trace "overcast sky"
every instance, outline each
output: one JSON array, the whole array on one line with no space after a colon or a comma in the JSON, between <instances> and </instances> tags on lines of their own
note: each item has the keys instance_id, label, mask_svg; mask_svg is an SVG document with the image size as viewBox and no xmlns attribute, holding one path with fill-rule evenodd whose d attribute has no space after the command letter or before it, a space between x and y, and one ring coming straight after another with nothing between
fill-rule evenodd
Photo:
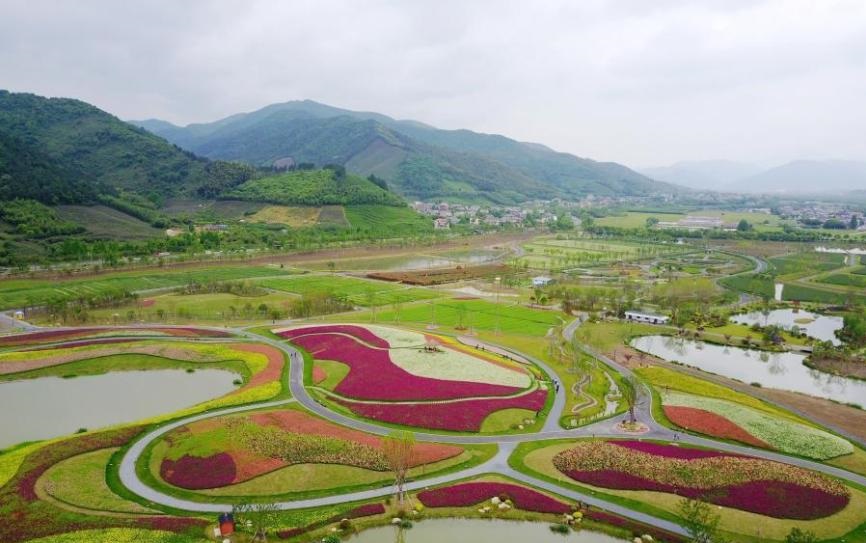
<instances>
[{"instance_id":1,"label":"overcast sky","mask_svg":"<svg viewBox=\"0 0 866 543\"><path fill-rule=\"evenodd\" d=\"M661 165L687 159L729 158L770 165L797 158L866 158L866 1L800 0L770 1L564 0L560 1L384 0L182 1L84 0L76 1L0 0L0 88L83 99L125 119L160 118L180 124L212 120L276 102L307 98L337 106L423 121L444 128L465 128L539 142L583 156L641 166Z\"/></svg>"}]
</instances>

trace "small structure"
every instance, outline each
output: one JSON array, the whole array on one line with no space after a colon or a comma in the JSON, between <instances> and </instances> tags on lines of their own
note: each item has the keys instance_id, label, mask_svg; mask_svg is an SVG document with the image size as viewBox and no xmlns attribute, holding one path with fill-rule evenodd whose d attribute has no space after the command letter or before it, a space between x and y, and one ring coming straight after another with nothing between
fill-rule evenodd
<instances>
[{"instance_id":1,"label":"small structure","mask_svg":"<svg viewBox=\"0 0 866 543\"><path fill-rule=\"evenodd\" d=\"M439 230L446 229L450 229L450 224L447 218L443 217L435 218L433 222L434 229Z\"/></svg>"},{"instance_id":2,"label":"small structure","mask_svg":"<svg viewBox=\"0 0 866 543\"><path fill-rule=\"evenodd\" d=\"M553 279L549 277L545 276L537 276L532 278L532 287L542 287L546 286L551 283Z\"/></svg>"},{"instance_id":3,"label":"small structure","mask_svg":"<svg viewBox=\"0 0 866 543\"><path fill-rule=\"evenodd\" d=\"M667 316L656 315L632 311L625 311L625 320L650 324L668 324L670 318Z\"/></svg>"},{"instance_id":4,"label":"small structure","mask_svg":"<svg viewBox=\"0 0 866 543\"><path fill-rule=\"evenodd\" d=\"M24 311L22 310L15 310L13 314L14 318L18 320L23 320L25 316Z\"/></svg>"}]
</instances>

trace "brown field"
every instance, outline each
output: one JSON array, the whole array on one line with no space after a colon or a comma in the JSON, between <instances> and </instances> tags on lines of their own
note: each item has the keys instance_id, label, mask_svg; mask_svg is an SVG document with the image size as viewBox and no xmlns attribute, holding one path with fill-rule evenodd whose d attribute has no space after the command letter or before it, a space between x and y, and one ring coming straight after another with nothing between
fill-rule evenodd
<instances>
[{"instance_id":1,"label":"brown field","mask_svg":"<svg viewBox=\"0 0 866 543\"><path fill-rule=\"evenodd\" d=\"M426 270L391 272L378 272L367 274L369 278L415 285L436 285L508 273L511 269L502 263L477 266L459 266L452 268L446 268Z\"/></svg>"},{"instance_id":2,"label":"brown field","mask_svg":"<svg viewBox=\"0 0 866 543\"><path fill-rule=\"evenodd\" d=\"M268 205L259 210L248 218L250 222L273 224L281 224L294 228L311 227L318 224L321 208L317 207L284 206L280 205Z\"/></svg>"}]
</instances>

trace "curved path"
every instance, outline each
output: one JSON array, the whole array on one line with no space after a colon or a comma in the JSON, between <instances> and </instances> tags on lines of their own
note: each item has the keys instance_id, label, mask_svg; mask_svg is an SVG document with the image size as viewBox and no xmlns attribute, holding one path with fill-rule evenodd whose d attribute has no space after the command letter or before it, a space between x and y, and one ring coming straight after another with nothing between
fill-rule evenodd
<instances>
[{"instance_id":1,"label":"curved path","mask_svg":"<svg viewBox=\"0 0 866 543\"><path fill-rule=\"evenodd\" d=\"M554 439L586 437L628 437L616 428L618 420L608 419L573 430L564 430L558 427L558 421L565 404L564 392L561 388L547 421L542 430L534 434L494 435L467 435L414 432L417 440L456 444L496 444L499 448L495 456L482 464L452 473L411 482L405 487L411 491L490 473L499 474L571 499L580 501L625 517L678 534L685 534L684 529L676 523L638 511L514 470L507 461L519 443ZM136 439L124 455L119 466L120 481L129 491L156 504L177 509L205 513L223 512L231 508L231 503L202 503L171 496L150 487L138 477L136 466L142 453L155 440L176 428L195 421L228 414L298 403L322 418L358 430L386 436L393 428L348 417L330 410L316 401L304 385L304 359L300 352L286 342L266 337L241 329L233 329L237 336L273 346L285 353L289 361L288 385L293 397L289 399L237 406L190 416L163 425ZM778 461L821 472L866 487L866 477L835 467L767 451L681 434L679 441L686 443ZM279 502L275 505L281 509L300 509L382 497L392 494L389 487L309 499ZM636 410L637 418L650 429L638 438L670 440L674 432L657 424L652 415L650 396L645 392ZM634 375L629 369L586 347L580 346L586 353L599 359L624 375ZM522 356L537 364L555 378L554 370L534 357ZM562 334L570 338L579 324L579 319L566 326ZM491 344L500 349L511 350Z\"/></svg>"}]
</instances>

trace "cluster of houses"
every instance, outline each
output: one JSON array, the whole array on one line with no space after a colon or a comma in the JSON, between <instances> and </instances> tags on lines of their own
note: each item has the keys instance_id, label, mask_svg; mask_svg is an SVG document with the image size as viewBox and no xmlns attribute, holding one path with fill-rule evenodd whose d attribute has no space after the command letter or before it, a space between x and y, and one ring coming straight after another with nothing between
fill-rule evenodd
<instances>
[{"instance_id":1,"label":"cluster of houses","mask_svg":"<svg viewBox=\"0 0 866 543\"><path fill-rule=\"evenodd\" d=\"M461 223L465 224L497 227L507 225L523 225L527 223L527 218L532 214L537 224L554 223L557 219L556 215L544 209L544 205L537 203L529 203L524 206L502 206L504 207L472 205L442 202L437 203L421 202L413 202L412 207L415 211L433 218L433 226L437 229L448 229L453 225Z\"/></svg>"}]
</instances>

